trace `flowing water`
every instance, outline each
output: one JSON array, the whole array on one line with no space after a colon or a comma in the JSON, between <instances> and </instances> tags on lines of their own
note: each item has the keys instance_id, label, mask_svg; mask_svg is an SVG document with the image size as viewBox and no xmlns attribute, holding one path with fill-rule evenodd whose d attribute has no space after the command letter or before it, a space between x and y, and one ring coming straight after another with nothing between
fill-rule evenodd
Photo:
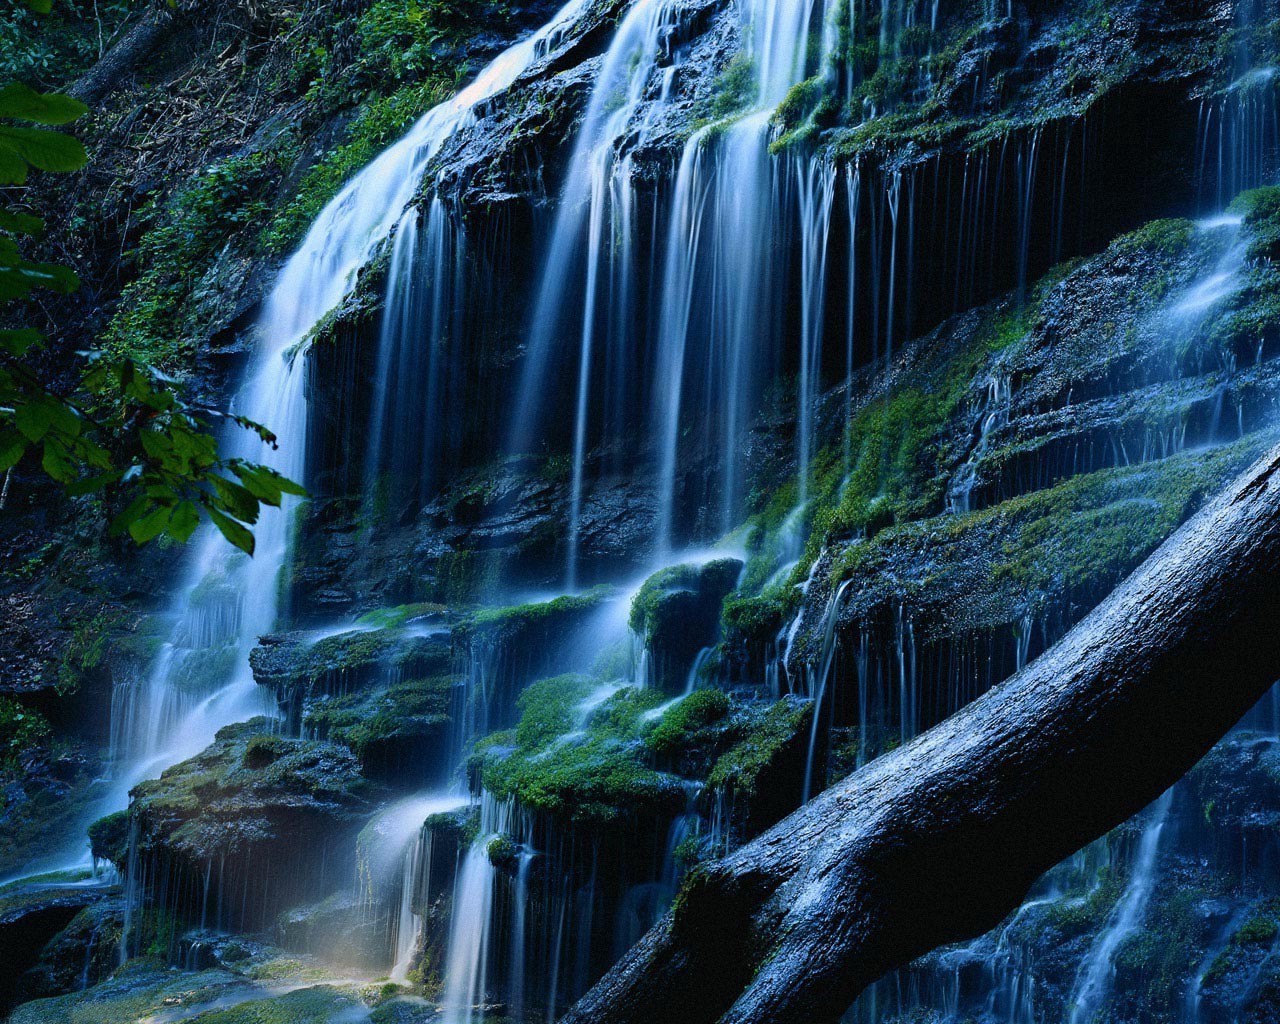
<instances>
[{"instance_id":1,"label":"flowing water","mask_svg":"<svg viewBox=\"0 0 1280 1024\"><path fill-rule=\"evenodd\" d=\"M861 168L802 151L770 152L780 130L773 114L800 82L833 80L840 19L864 16L868 5L827 0L739 0L734 9L749 90L739 109L688 134L657 203L643 196L643 143L661 130L691 55L681 30L686 0L638 0L626 6L598 58L541 256L524 360L504 431L509 453L534 452L559 423L570 458L563 591L595 579L585 543L598 452L629 435L656 497L647 566L693 562L683 546L728 531L742 520L750 466L744 436L785 365L795 416L795 504L784 526L775 579L787 578L804 550L833 337L847 377L871 360L887 360L909 335L922 172L898 169L873 185ZM234 411L271 427L278 450L238 436L235 453L305 482L307 340L319 321L353 293L360 271L389 246L384 313L377 342L363 497L373 508L390 488L426 501L446 476L450 410L464 398L452 373L460 357L472 245L463 220L425 179L443 146L559 45L593 3L571 0L542 29L510 48L355 177L324 210L268 296L257 331L258 351ZM680 846L707 827L717 850L728 844L724 793L708 826L691 787L685 813L675 815L657 846L649 880L631 885L607 929L592 865L600 850L547 831L511 802L480 794L478 836L462 850L453 883L441 999L445 1024L473 1024L497 1001L517 1020L555 1014L597 974L600 930L621 951L667 906L681 876ZM257 638L286 624L291 508L265 511L253 560L232 553L212 530L195 539L161 652L146 676L116 692L112 725L113 792L97 813L125 806L130 787L206 747L221 726L275 710L247 668ZM928 662L907 601L881 629L861 625L857 650L841 650L837 631L851 595L845 582L826 601L813 660L793 659L805 612L780 629L768 670L774 695L791 690L813 700L802 798L821 790L841 676L855 684L858 765L1024 666L1050 632L1048 613L1026 613L1010 641L951 653L943 669ZM1014 198L1012 238L1019 299L1025 298L1039 195L1058 187L1054 248L1060 243L1069 149L1052 158L1048 129L964 158L954 245L954 305L969 304L1001 180ZM407 980L425 927L419 896L437 867L426 818L463 809L470 797L428 792L392 805L366 831L360 850L360 891L371 909L391 911L386 967L394 981ZM1215 199L1261 176L1275 112L1252 76L1203 108L1200 165ZM1132 859L1126 889L1081 966L1070 1024L1087 1024L1106 1006L1117 951L1141 924L1154 887L1170 794L1154 806ZM513 653L478 643L467 649L450 760L458 770L475 739L514 724L514 698L535 676ZM952 954L943 1008L960 1013L960 972L975 959L988 965L988 1019L1033 1024L1035 979L1020 956L1014 917L991 947L975 945ZM945 492L948 510L960 516L975 509L977 466L1014 402L1013 381L995 374L974 414L974 447ZM1220 263L1166 310L1171 337L1193 331L1239 284L1245 256L1234 235ZM601 650L626 643L631 590L620 593L560 651L558 670L582 669ZM938 4L883 2L878 19L881 53L898 53L903 34L938 19ZM620 690L650 683L648 651L587 698L563 743L577 743L591 714ZM897 980L892 1001L879 988L855 1011L859 1020L925 1001ZM1186 443L1185 429L1151 440L1142 458L1163 458ZM684 696L697 689L712 650L700 651L688 672ZM573 863L592 883L546 875L545 863ZM831 307L831 283L843 272L848 301ZM1238 232L1238 219L1207 222L1202 230ZM503 867L495 863L494 843L513 845ZM1042 891L1019 916L1062 895ZM843 396L845 420L853 418L853 386ZM551 406L560 390L573 396L568 408ZM682 469L704 466L696 487ZM846 476L859 454L844 446ZM647 712L658 720L676 701ZM1206 442L1225 429L1216 417Z\"/></svg>"}]
</instances>

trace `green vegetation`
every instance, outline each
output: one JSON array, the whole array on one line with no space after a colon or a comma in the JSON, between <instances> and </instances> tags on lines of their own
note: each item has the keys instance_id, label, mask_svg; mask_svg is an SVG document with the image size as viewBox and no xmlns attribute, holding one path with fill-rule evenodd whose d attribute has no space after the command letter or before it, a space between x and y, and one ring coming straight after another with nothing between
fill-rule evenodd
<instances>
[{"instance_id":1,"label":"green vegetation","mask_svg":"<svg viewBox=\"0 0 1280 1024\"><path fill-rule=\"evenodd\" d=\"M51 89L63 87L97 60L116 39L136 5L128 0L59 0L55 2L9 3L0 15L0 82L18 81L37 89Z\"/></svg>"},{"instance_id":2,"label":"green vegetation","mask_svg":"<svg viewBox=\"0 0 1280 1024\"><path fill-rule=\"evenodd\" d=\"M267 210L267 196L282 169L279 153L258 152L217 162L161 203L153 200L138 213L144 232L138 245L128 256L139 275L123 290L117 310L103 337L104 350L111 356L147 362L175 376L188 372L194 361L196 345L207 329L197 295L203 272L239 234L261 222Z\"/></svg>"},{"instance_id":3,"label":"green vegetation","mask_svg":"<svg viewBox=\"0 0 1280 1024\"><path fill-rule=\"evenodd\" d=\"M125 810L115 812L93 822L88 829L91 851L94 858L118 864L125 863L128 853L130 822L129 812Z\"/></svg>"},{"instance_id":4,"label":"green vegetation","mask_svg":"<svg viewBox=\"0 0 1280 1024\"><path fill-rule=\"evenodd\" d=\"M320 701L309 706L305 716L308 728L316 734L349 747L364 762L376 746L398 739L433 735L449 721L450 693L456 679L452 675L425 679L414 679L396 683L377 691L353 693Z\"/></svg>"},{"instance_id":5,"label":"green vegetation","mask_svg":"<svg viewBox=\"0 0 1280 1024\"><path fill-rule=\"evenodd\" d=\"M497 645L509 644L517 640L523 641L546 639L549 631L562 632L571 624L578 622L595 610L614 593L613 588L601 585L582 594L561 596L549 601L480 609L462 618L455 627L454 636L465 640L480 640Z\"/></svg>"},{"instance_id":6,"label":"green vegetation","mask_svg":"<svg viewBox=\"0 0 1280 1024\"><path fill-rule=\"evenodd\" d=\"M302 489L269 468L222 456L212 430L217 411L185 401L162 373L130 355L91 353L74 395L53 389L38 370L44 339L32 329L0 329L0 472L9 472L26 457L74 497L105 492L123 506L111 521L112 533L128 532L137 544L164 535L185 542L205 516L237 547L252 553L254 541L248 527L256 523L262 504L280 506L284 494L303 494ZM71 172L84 166L85 150L76 139L56 129L85 115L86 107L67 96L40 94L16 83L0 88L0 186L26 184L30 172ZM68 268L28 260L22 243L39 236L45 225L29 213L0 207L0 305L30 301L41 289L69 295L80 283ZM237 416L235 422L273 443L275 439L265 428Z\"/></svg>"},{"instance_id":7,"label":"green vegetation","mask_svg":"<svg viewBox=\"0 0 1280 1024\"><path fill-rule=\"evenodd\" d=\"M582 708L592 689L591 682L580 676L565 676L534 683L519 698L521 721L513 732L496 734L479 744L473 759L486 789L500 800L515 796L523 806L579 825L611 826L634 820L637 815L673 814L683 805L684 793L678 779L650 767L642 735L648 723L643 715L659 705L663 695L651 689L622 688L592 710Z\"/></svg>"},{"instance_id":8,"label":"green vegetation","mask_svg":"<svg viewBox=\"0 0 1280 1024\"><path fill-rule=\"evenodd\" d=\"M48 721L37 712L26 707L9 696L0 696L0 774L19 771L24 757L29 757L46 748L52 739L53 733Z\"/></svg>"},{"instance_id":9,"label":"green vegetation","mask_svg":"<svg viewBox=\"0 0 1280 1024\"><path fill-rule=\"evenodd\" d=\"M320 212L351 178L393 141L405 132L414 121L429 109L448 97L455 83L451 79L446 82L430 83L407 86L388 96L376 98L363 107L353 121L342 144L327 153L305 176L291 199L272 220L261 236L261 244L268 253L283 256L296 247Z\"/></svg>"},{"instance_id":10,"label":"green vegetation","mask_svg":"<svg viewBox=\"0 0 1280 1024\"><path fill-rule=\"evenodd\" d=\"M760 795L760 784L777 765L780 757L793 742L807 731L812 720L812 704L807 701L784 699L771 705L746 728L743 738L717 759L708 776L707 784L710 789L728 792L749 801Z\"/></svg>"},{"instance_id":11,"label":"green vegetation","mask_svg":"<svg viewBox=\"0 0 1280 1024\"><path fill-rule=\"evenodd\" d=\"M730 710L731 704L729 696L723 691L714 687L696 691L675 704L666 711L645 737L646 746L657 756L668 756L692 746L701 731L723 720Z\"/></svg>"}]
</instances>

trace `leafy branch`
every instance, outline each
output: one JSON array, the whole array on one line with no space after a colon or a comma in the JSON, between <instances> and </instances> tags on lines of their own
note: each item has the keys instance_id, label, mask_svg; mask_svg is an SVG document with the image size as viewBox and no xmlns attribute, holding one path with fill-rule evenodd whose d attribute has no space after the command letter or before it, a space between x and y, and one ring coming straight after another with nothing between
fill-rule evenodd
<instances>
[{"instance_id":1,"label":"leafy branch","mask_svg":"<svg viewBox=\"0 0 1280 1024\"><path fill-rule=\"evenodd\" d=\"M9 474L26 459L73 496L100 494L119 509L108 526L113 536L125 533L141 545L163 535L185 542L206 518L236 547L253 554L253 527L263 505L279 507L285 495L303 496L303 488L266 466L222 455L214 427L229 420L274 447L277 439L262 425L184 399L176 382L144 363L99 352L80 353L79 381L67 394L55 391L39 371L45 339L37 330L21 327L0 330L0 473ZM65 95L39 93L16 83L0 87L0 186L26 185L31 170L65 174L82 168L88 159L82 143L59 129L87 113L83 104ZM0 206L0 310L27 299L40 290L66 295L78 289L79 280L69 268L27 259L22 246L45 231L43 221L27 212ZM33 10L48 12L48 0L31 0Z\"/></svg>"}]
</instances>

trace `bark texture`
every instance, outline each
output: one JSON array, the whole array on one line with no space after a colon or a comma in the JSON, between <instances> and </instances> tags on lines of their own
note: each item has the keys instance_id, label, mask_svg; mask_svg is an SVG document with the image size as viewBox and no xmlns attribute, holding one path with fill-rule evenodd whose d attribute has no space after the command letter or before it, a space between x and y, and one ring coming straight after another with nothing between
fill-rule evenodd
<instances>
[{"instance_id":1,"label":"bark texture","mask_svg":"<svg viewBox=\"0 0 1280 1024\"><path fill-rule=\"evenodd\" d=\"M177 22L173 14L166 9L152 8L109 49L96 64L67 89L67 93L89 106L94 106L117 88L123 79L134 71L142 61L146 60L175 29Z\"/></svg>"},{"instance_id":2,"label":"bark texture","mask_svg":"<svg viewBox=\"0 0 1280 1024\"><path fill-rule=\"evenodd\" d=\"M933 948L988 931L1015 907L1037 877L1057 862L1139 811L1195 764L1280 677L1280 454L1277 447L1167 541L1126 582L1042 658L955 716L843 781L737 852L694 874L671 912L566 1015L562 1024L790 1024L835 1022L867 984Z\"/></svg>"}]
</instances>

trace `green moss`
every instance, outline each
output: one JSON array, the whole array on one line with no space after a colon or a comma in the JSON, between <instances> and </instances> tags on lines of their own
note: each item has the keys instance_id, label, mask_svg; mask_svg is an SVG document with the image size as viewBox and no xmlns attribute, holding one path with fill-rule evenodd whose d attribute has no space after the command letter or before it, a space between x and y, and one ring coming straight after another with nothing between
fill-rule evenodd
<instances>
[{"instance_id":1,"label":"green moss","mask_svg":"<svg viewBox=\"0 0 1280 1024\"><path fill-rule=\"evenodd\" d=\"M328 152L304 176L292 198L274 217L263 231L260 244L268 253L283 255L296 247L322 210L350 179L393 141L404 133L422 114L448 97L455 87L455 80L451 77L446 80L408 85L389 95L374 99L367 103L352 122L344 142Z\"/></svg>"},{"instance_id":2,"label":"green moss","mask_svg":"<svg viewBox=\"0 0 1280 1024\"><path fill-rule=\"evenodd\" d=\"M1232 938L1233 943L1240 945L1259 945L1272 943L1280 932L1280 923L1274 913L1262 912L1251 918L1242 925Z\"/></svg>"},{"instance_id":3,"label":"green moss","mask_svg":"<svg viewBox=\"0 0 1280 1024\"><path fill-rule=\"evenodd\" d=\"M316 986L242 1002L234 1006L199 1013L188 1019L199 1024L308 1024L365 1014L365 1007L354 995L328 986Z\"/></svg>"},{"instance_id":4,"label":"green moss","mask_svg":"<svg viewBox=\"0 0 1280 1024\"><path fill-rule=\"evenodd\" d=\"M709 112L713 120L722 120L749 108L757 99L757 69L754 61L748 54L740 53L731 60L713 84L713 95Z\"/></svg>"},{"instance_id":5,"label":"green moss","mask_svg":"<svg viewBox=\"0 0 1280 1024\"><path fill-rule=\"evenodd\" d=\"M368 625L383 629L398 628L414 620L442 616L446 611L445 606L430 602L418 602L399 606L372 610L361 615L356 622L361 625Z\"/></svg>"},{"instance_id":6,"label":"green moss","mask_svg":"<svg viewBox=\"0 0 1280 1024\"><path fill-rule=\"evenodd\" d=\"M655 726L645 736L646 746L656 755L661 756L673 754L692 745L699 732L724 719L730 710L731 703L727 694L720 689L709 688L696 691L667 709Z\"/></svg>"},{"instance_id":7,"label":"green moss","mask_svg":"<svg viewBox=\"0 0 1280 1024\"><path fill-rule=\"evenodd\" d=\"M375 746L394 739L432 735L449 720L451 692L456 680L454 676L438 676L433 678L402 681L379 690L342 695L314 703L307 709L306 718L309 729L329 740L344 744L364 761Z\"/></svg>"},{"instance_id":8,"label":"green moss","mask_svg":"<svg viewBox=\"0 0 1280 1024\"><path fill-rule=\"evenodd\" d=\"M481 609L461 619L455 628L455 636L462 639L482 639L494 643L505 643L540 628L556 627L596 610L615 591L609 586L598 586L583 594L561 596L550 601Z\"/></svg>"},{"instance_id":9,"label":"green moss","mask_svg":"<svg viewBox=\"0 0 1280 1024\"><path fill-rule=\"evenodd\" d=\"M749 800L758 795L758 787L762 779L788 745L807 729L812 715L812 704L807 701L784 699L774 704L748 728L743 739L718 758L708 775L707 784L710 789L726 791Z\"/></svg>"},{"instance_id":10,"label":"green moss","mask_svg":"<svg viewBox=\"0 0 1280 1024\"><path fill-rule=\"evenodd\" d=\"M724 558L701 564L684 564L663 568L646 579L633 601L629 617L629 625L634 632L650 641L662 627L667 616L664 606L672 595L683 593L711 596L716 600L735 585L742 567L736 558Z\"/></svg>"},{"instance_id":11,"label":"green moss","mask_svg":"<svg viewBox=\"0 0 1280 1024\"><path fill-rule=\"evenodd\" d=\"M633 819L636 814L672 813L682 805L684 791L677 779L651 768L641 735L648 724L644 714L659 705L663 695L653 690L625 687L592 708L584 703L592 693L591 681L579 676L563 676L533 684L520 698L521 720L514 732L495 734L479 744L472 765L480 771L484 787L500 799L516 797L523 806L579 824L614 825Z\"/></svg>"},{"instance_id":12,"label":"green moss","mask_svg":"<svg viewBox=\"0 0 1280 1024\"><path fill-rule=\"evenodd\" d=\"M1129 253L1139 251L1153 251L1174 257L1185 251L1190 245L1195 231L1195 225L1191 221L1184 219L1164 219L1153 221L1117 240L1112 247L1120 253Z\"/></svg>"},{"instance_id":13,"label":"green moss","mask_svg":"<svg viewBox=\"0 0 1280 1024\"><path fill-rule=\"evenodd\" d=\"M88 829L92 857L120 865L124 864L127 858L130 823L128 810L115 812L93 822Z\"/></svg>"}]
</instances>

